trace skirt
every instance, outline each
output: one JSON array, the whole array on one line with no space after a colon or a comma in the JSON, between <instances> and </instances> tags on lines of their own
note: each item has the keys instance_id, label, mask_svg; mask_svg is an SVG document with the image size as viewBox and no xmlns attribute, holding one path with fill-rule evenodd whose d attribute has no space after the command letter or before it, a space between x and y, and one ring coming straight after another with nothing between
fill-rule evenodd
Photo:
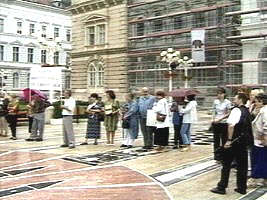
<instances>
[{"instance_id":1,"label":"skirt","mask_svg":"<svg viewBox=\"0 0 267 200\"><path fill-rule=\"evenodd\" d=\"M101 126L100 122L96 116L90 116L89 114L87 124L86 138L89 139L98 139L100 138Z\"/></svg>"},{"instance_id":2,"label":"skirt","mask_svg":"<svg viewBox=\"0 0 267 200\"><path fill-rule=\"evenodd\" d=\"M251 175L252 178L258 178L267 179L267 147L261 147L253 146L251 154L251 164L252 168Z\"/></svg>"},{"instance_id":3,"label":"skirt","mask_svg":"<svg viewBox=\"0 0 267 200\"><path fill-rule=\"evenodd\" d=\"M157 145L162 146L166 146L168 145L169 135L169 127L165 127L167 128L157 128L154 135L154 144Z\"/></svg>"}]
</instances>

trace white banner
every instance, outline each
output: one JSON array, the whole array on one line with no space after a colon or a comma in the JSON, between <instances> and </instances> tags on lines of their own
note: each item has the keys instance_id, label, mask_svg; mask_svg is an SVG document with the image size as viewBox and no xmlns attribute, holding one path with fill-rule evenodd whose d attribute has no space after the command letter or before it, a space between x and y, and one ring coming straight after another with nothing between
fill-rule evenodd
<instances>
[{"instance_id":1,"label":"white banner","mask_svg":"<svg viewBox=\"0 0 267 200\"><path fill-rule=\"evenodd\" d=\"M192 53L192 58L196 63L201 62L205 62L205 30L203 29L199 30L193 30L191 31L191 35Z\"/></svg>"},{"instance_id":2,"label":"white banner","mask_svg":"<svg viewBox=\"0 0 267 200\"><path fill-rule=\"evenodd\" d=\"M42 68L40 67L32 67L30 73L30 87L31 89L46 90L57 90L61 91L62 89L62 79L61 68L57 67Z\"/></svg>"}]
</instances>

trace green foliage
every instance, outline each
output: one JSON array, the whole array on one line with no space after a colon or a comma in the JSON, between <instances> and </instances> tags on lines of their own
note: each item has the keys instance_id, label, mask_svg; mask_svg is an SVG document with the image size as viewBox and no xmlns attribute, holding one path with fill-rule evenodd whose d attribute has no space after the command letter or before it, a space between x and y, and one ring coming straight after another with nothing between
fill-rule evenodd
<instances>
[{"instance_id":1,"label":"green foliage","mask_svg":"<svg viewBox=\"0 0 267 200\"><path fill-rule=\"evenodd\" d=\"M76 106L88 106L89 105L88 101L78 101L80 100L76 101Z\"/></svg>"},{"instance_id":2,"label":"green foliage","mask_svg":"<svg viewBox=\"0 0 267 200\"><path fill-rule=\"evenodd\" d=\"M54 107L53 118L55 119L62 118L62 109L60 108L61 104L61 102L59 101L55 102L51 105Z\"/></svg>"}]
</instances>

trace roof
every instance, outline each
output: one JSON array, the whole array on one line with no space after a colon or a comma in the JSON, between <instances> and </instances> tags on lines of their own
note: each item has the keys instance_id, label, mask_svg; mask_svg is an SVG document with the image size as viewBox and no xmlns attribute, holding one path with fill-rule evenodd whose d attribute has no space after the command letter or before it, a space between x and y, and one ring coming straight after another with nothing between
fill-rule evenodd
<instances>
[{"instance_id":1,"label":"roof","mask_svg":"<svg viewBox=\"0 0 267 200\"><path fill-rule=\"evenodd\" d=\"M46 5L51 5L52 0L22 0L25 1L32 2Z\"/></svg>"}]
</instances>

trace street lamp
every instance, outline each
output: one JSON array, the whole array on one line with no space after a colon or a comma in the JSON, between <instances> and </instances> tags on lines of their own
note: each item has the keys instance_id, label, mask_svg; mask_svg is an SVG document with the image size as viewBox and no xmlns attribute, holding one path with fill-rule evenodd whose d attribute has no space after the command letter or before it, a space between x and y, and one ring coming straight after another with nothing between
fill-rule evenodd
<instances>
[{"instance_id":1,"label":"street lamp","mask_svg":"<svg viewBox=\"0 0 267 200\"><path fill-rule=\"evenodd\" d=\"M178 64L177 64L180 59L180 52L178 51L174 51L173 48L168 48L167 51L162 51L160 55L161 55L162 59L161 61L164 62L168 63L169 81L169 92L172 91L173 79L173 75L172 71L176 68Z\"/></svg>"},{"instance_id":2,"label":"street lamp","mask_svg":"<svg viewBox=\"0 0 267 200\"><path fill-rule=\"evenodd\" d=\"M179 66L179 67L183 67L184 69L184 75L185 83L184 88L188 88L188 79L189 81L188 72L188 67L192 67L193 65L193 59L190 59L186 56L182 57L184 58L178 60Z\"/></svg>"}]
</instances>

